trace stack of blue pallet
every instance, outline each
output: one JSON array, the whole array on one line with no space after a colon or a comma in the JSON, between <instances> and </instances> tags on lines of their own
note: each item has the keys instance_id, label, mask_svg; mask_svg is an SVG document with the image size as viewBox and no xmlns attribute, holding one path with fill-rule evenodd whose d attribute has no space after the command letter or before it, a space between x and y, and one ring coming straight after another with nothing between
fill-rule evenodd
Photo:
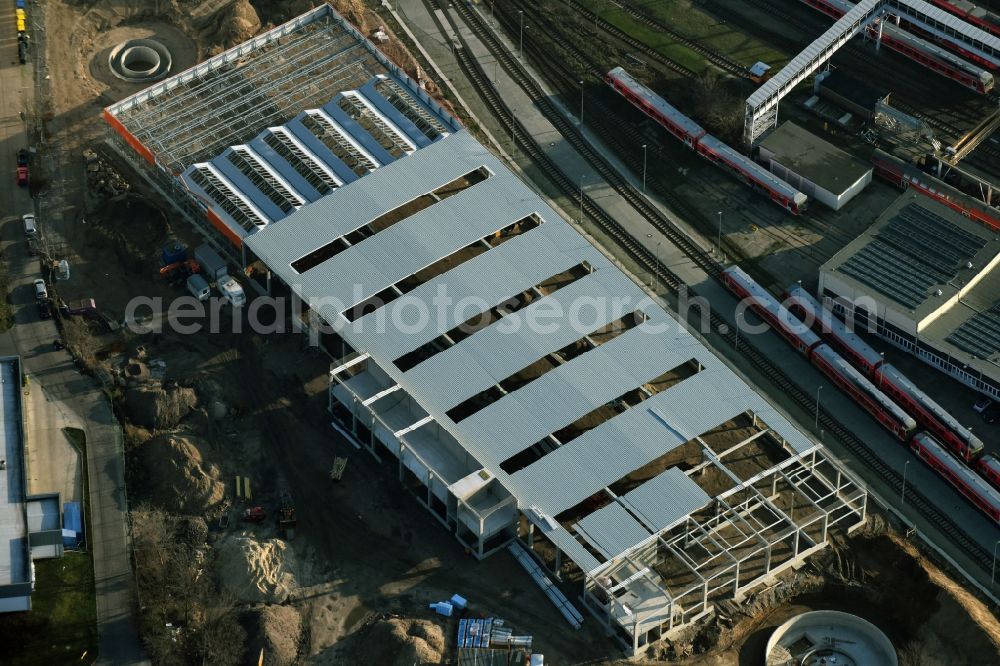
<instances>
[{"instance_id":1,"label":"stack of blue pallet","mask_svg":"<svg viewBox=\"0 0 1000 666\"><path fill-rule=\"evenodd\" d=\"M23 9L25 9L26 5L26 0L16 0L16 8Z\"/></svg>"}]
</instances>

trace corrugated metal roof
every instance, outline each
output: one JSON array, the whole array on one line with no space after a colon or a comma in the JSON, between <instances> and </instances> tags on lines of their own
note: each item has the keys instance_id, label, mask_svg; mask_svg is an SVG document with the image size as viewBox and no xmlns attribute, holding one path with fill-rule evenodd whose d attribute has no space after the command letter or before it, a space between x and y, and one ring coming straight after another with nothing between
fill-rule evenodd
<instances>
[{"instance_id":1,"label":"corrugated metal roof","mask_svg":"<svg viewBox=\"0 0 1000 666\"><path fill-rule=\"evenodd\" d=\"M619 499L635 514L642 517L654 530L661 530L671 525L710 502L711 498L681 470L675 467L667 470L624 495Z\"/></svg>"},{"instance_id":2,"label":"corrugated metal roof","mask_svg":"<svg viewBox=\"0 0 1000 666\"><path fill-rule=\"evenodd\" d=\"M988 53L994 53L1000 52L1000 39L986 32L953 14L940 9L923 0L890 0L890 4L901 8L909 8L908 14L913 15L919 14L929 20L931 25L939 28L944 27L964 37L963 42L973 45Z\"/></svg>"},{"instance_id":3,"label":"corrugated metal roof","mask_svg":"<svg viewBox=\"0 0 1000 666\"><path fill-rule=\"evenodd\" d=\"M596 271L576 284L592 286L585 295L611 295L628 301L619 316L643 302L649 321L549 372L455 425L444 411L482 390L516 366L558 344L533 333L503 338L487 328L438 355L449 362L430 360L404 373L390 362L461 322L453 311L419 331L401 331L389 324L380 329L372 316L362 318L341 332L354 348L366 353L452 435L472 459L490 471L517 498L519 507L536 506L547 515L556 515L683 442L748 410L754 411L796 451L805 452L815 445L660 307L465 131L459 131L336 191L248 238L247 245L302 297L349 297L356 282L364 296L380 291L434 255L437 259L477 238L535 211L546 223L426 283L403 297L430 303L440 285L449 286L448 297L482 299L463 313L461 321L585 259ZM590 411L692 358L704 368L700 373L628 409L511 476L498 467L504 460ZM417 216L408 219L298 276L289 266L293 260L422 192L428 191L482 165L489 167L493 176ZM341 321L339 309L327 304L318 309L330 321Z\"/></svg>"},{"instance_id":4,"label":"corrugated metal roof","mask_svg":"<svg viewBox=\"0 0 1000 666\"><path fill-rule=\"evenodd\" d=\"M625 551L651 537L651 533L620 504L612 503L590 514L575 524L574 528L589 543L609 559L613 559Z\"/></svg>"},{"instance_id":5,"label":"corrugated metal roof","mask_svg":"<svg viewBox=\"0 0 1000 666\"><path fill-rule=\"evenodd\" d=\"M0 470L0 587L29 581L27 557L27 529L24 502L25 498L22 437L21 433L20 384L16 369L16 361L6 357L0 363L0 426L3 438L0 442L0 450L6 463L5 469Z\"/></svg>"},{"instance_id":6,"label":"corrugated metal roof","mask_svg":"<svg viewBox=\"0 0 1000 666\"><path fill-rule=\"evenodd\" d=\"M842 38L843 33L866 14L879 6L884 0L862 0L817 39L811 43L777 73L754 92L747 100L747 105L755 108L763 105L800 74L802 70L815 62L818 57L828 48Z\"/></svg>"}]
</instances>

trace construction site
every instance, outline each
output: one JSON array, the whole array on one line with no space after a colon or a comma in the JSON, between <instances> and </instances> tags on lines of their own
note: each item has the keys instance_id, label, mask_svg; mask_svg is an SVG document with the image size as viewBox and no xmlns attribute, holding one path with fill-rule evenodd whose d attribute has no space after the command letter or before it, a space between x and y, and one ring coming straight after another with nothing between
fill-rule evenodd
<instances>
[{"instance_id":1,"label":"construction site","mask_svg":"<svg viewBox=\"0 0 1000 666\"><path fill-rule=\"evenodd\" d=\"M968 584L955 561L928 547L832 441L816 389L814 412L782 397L780 385L737 357L744 342L737 319L735 345L715 323L703 331L662 277L688 259L642 231L632 234L655 249L655 271L624 251L630 242L598 230L581 176L578 200L559 194L518 139L513 117L483 120L483 106L441 72L442 36L469 32L443 16L441 3L412 2L404 9L373 1L174 0L155 3L59 0L34 11L47 39L33 44L43 77L23 127L46 152L32 161L32 184L44 233L31 246L49 267L67 259L73 278L51 283L58 340L109 396L122 433L135 621L144 658L156 663L377 664L786 664L817 623L865 639L888 666L989 663L1000 651L1000 626L990 594ZM836 210L870 184L872 170L843 157L851 182L816 179ZM872 210L894 198L880 191L859 196ZM420 29L419 5L441 33ZM491 3L466 3L486 22Z\"/></svg>"}]
</instances>

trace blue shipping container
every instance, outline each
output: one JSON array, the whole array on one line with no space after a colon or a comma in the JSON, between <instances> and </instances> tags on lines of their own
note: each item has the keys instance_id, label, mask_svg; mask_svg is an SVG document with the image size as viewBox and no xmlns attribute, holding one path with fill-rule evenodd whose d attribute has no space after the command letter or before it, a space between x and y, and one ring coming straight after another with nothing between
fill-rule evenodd
<instances>
[{"instance_id":1,"label":"blue shipping container","mask_svg":"<svg viewBox=\"0 0 1000 666\"><path fill-rule=\"evenodd\" d=\"M71 538L64 531L63 543L64 547L76 547L84 539L81 512L81 508L79 502L65 502L63 510L63 524L64 530L72 531L75 536Z\"/></svg>"},{"instance_id":2,"label":"blue shipping container","mask_svg":"<svg viewBox=\"0 0 1000 666\"><path fill-rule=\"evenodd\" d=\"M185 247L179 240L173 239L164 246L161 251L161 258L163 265L167 265L182 261L187 258L187 252Z\"/></svg>"}]
</instances>

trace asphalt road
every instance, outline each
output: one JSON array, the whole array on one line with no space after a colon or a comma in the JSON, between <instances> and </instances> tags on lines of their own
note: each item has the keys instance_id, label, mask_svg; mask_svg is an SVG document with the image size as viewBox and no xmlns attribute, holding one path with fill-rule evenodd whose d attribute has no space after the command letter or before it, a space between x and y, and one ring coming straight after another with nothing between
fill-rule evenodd
<instances>
[{"instance_id":1,"label":"asphalt road","mask_svg":"<svg viewBox=\"0 0 1000 666\"><path fill-rule=\"evenodd\" d=\"M36 390L42 387L50 400L59 401L82 422L87 433L91 523L87 526L95 570L100 664L147 664L136 632L133 580L130 565L121 437L109 403L94 380L80 374L66 352L53 349L52 342L59 336L52 320L39 320L30 281L42 276L38 259L28 256L19 216L35 208L26 188L17 187L15 179L16 151L28 145L21 113L32 108L34 96L33 66L17 64L16 33L8 28L0 38L0 180L0 246L12 284L11 298L15 312L15 327L0 336L0 354L19 354ZM46 203L44 196L39 202L39 227L51 240L58 241L64 231L46 223ZM56 165L64 169L83 168L78 165Z\"/></svg>"}]
</instances>

